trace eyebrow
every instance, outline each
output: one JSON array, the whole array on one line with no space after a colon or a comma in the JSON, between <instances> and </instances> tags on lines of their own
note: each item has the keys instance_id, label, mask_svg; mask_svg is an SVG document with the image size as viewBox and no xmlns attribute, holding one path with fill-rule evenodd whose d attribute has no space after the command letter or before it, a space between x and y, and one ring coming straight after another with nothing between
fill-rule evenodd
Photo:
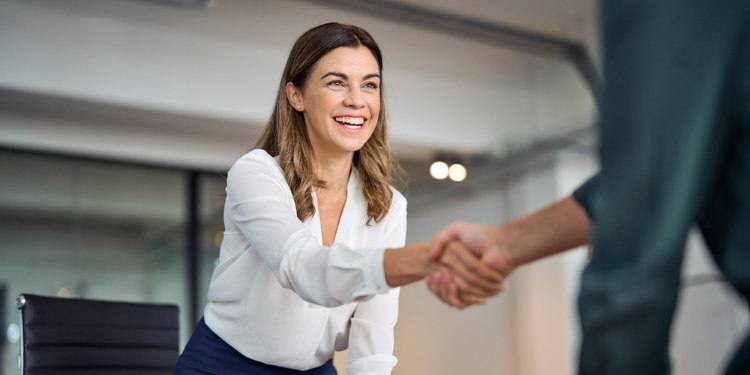
<instances>
[{"instance_id":1,"label":"eyebrow","mask_svg":"<svg viewBox=\"0 0 750 375\"><path fill-rule=\"evenodd\" d=\"M348 80L348 76L346 74L337 72L328 72L323 77L322 75L321 80L329 76L335 76ZM372 73L374 74L369 74L364 77L363 80L366 80L372 78L377 78L381 79L381 75L377 74Z\"/></svg>"}]
</instances>

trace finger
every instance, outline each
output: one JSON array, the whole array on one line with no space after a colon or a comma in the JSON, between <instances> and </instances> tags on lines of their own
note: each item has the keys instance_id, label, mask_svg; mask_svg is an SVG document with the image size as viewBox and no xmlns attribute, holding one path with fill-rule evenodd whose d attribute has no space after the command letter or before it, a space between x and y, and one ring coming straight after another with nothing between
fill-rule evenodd
<instances>
[{"instance_id":1,"label":"finger","mask_svg":"<svg viewBox=\"0 0 750 375\"><path fill-rule=\"evenodd\" d=\"M459 297L462 302L466 304L478 304L482 305L486 304L486 298L485 298L481 296L470 294L462 292L459 292Z\"/></svg>"},{"instance_id":2,"label":"finger","mask_svg":"<svg viewBox=\"0 0 750 375\"><path fill-rule=\"evenodd\" d=\"M439 283L434 279L431 282L427 284L430 291L439 299L444 302L446 302L444 298L443 297L443 293L441 292Z\"/></svg>"},{"instance_id":3,"label":"finger","mask_svg":"<svg viewBox=\"0 0 750 375\"><path fill-rule=\"evenodd\" d=\"M431 245L429 253L429 260L437 260L442 253L444 249L445 245L454 240L457 239L462 222L456 221L446 227L433 236L431 240Z\"/></svg>"},{"instance_id":4,"label":"finger","mask_svg":"<svg viewBox=\"0 0 750 375\"><path fill-rule=\"evenodd\" d=\"M474 274L484 279L495 283L503 281L505 277L499 272L493 269L479 259L461 244L457 242L453 242L448 245L448 250L455 253L468 270Z\"/></svg>"},{"instance_id":5,"label":"finger","mask_svg":"<svg viewBox=\"0 0 750 375\"><path fill-rule=\"evenodd\" d=\"M447 282L448 284L448 289L449 293L448 296L450 304L460 310L463 310L471 305L466 303L459 298L457 285L453 281L451 277Z\"/></svg>"},{"instance_id":6,"label":"finger","mask_svg":"<svg viewBox=\"0 0 750 375\"><path fill-rule=\"evenodd\" d=\"M454 275L462 279L472 286L481 289L483 294L495 293L498 289L503 279L502 275L491 269L465 250L459 245L454 242L450 244L445 253L440 260L443 264L449 267ZM479 293L475 290L474 293Z\"/></svg>"},{"instance_id":7,"label":"finger","mask_svg":"<svg viewBox=\"0 0 750 375\"><path fill-rule=\"evenodd\" d=\"M459 292L469 294L476 295L485 298L493 297L499 294L506 289L504 283L497 284L493 289L489 289L481 288L469 283L465 280L458 276L454 275L454 280L459 289Z\"/></svg>"},{"instance_id":8,"label":"finger","mask_svg":"<svg viewBox=\"0 0 750 375\"><path fill-rule=\"evenodd\" d=\"M459 309L467 307L465 303L462 302L458 296L458 290L449 273L445 272L441 272L438 277L440 285L442 300L448 304Z\"/></svg>"},{"instance_id":9,"label":"finger","mask_svg":"<svg viewBox=\"0 0 750 375\"><path fill-rule=\"evenodd\" d=\"M465 293L485 297L489 297L493 296L497 294L497 289L485 289L477 286L468 282L462 278L458 276L454 276L454 281L460 293Z\"/></svg>"},{"instance_id":10,"label":"finger","mask_svg":"<svg viewBox=\"0 0 750 375\"><path fill-rule=\"evenodd\" d=\"M430 291L443 302L450 305L447 288L444 284L439 274L433 276L428 284Z\"/></svg>"},{"instance_id":11,"label":"finger","mask_svg":"<svg viewBox=\"0 0 750 375\"><path fill-rule=\"evenodd\" d=\"M483 285L477 282L478 278L466 269L465 265L459 260L457 258L455 254L446 253L441 259L442 263L450 268L454 275L455 282L458 284L459 290L488 296L494 293L495 289L493 289L491 285Z\"/></svg>"}]
</instances>

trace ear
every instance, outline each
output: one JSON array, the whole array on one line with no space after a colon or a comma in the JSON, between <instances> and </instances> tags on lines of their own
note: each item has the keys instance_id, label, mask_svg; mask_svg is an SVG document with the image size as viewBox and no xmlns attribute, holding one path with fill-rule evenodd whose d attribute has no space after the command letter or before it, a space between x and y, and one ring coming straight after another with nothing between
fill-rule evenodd
<instances>
[{"instance_id":1,"label":"ear","mask_svg":"<svg viewBox=\"0 0 750 375\"><path fill-rule=\"evenodd\" d=\"M285 88L285 92L288 100L291 106L296 110L300 112L304 111L304 106L302 98L302 93L292 82L288 82Z\"/></svg>"}]
</instances>

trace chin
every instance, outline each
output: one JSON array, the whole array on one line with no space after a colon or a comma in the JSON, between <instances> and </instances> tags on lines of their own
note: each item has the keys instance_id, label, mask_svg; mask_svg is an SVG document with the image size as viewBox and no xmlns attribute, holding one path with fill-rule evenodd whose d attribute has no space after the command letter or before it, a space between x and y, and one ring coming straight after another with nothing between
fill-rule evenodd
<instances>
[{"instance_id":1,"label":"chin","mask_svg":"<svg viewBox=\"0 0 750 375\"><path fill-rule=\"evenodd\" d=\"M336 146L340 149L347 152L354 152L358 151L363 147L366 142L344 142L346 143L341 143L337 145Z\"/></svg>"}]
</instances>

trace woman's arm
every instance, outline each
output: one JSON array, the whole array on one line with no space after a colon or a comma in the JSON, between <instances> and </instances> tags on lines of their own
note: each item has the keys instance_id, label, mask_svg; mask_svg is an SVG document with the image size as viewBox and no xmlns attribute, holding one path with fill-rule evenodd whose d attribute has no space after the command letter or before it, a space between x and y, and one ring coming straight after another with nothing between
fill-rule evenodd
<instances>
[{"instance_id":1,"label":"woman's arm","mask_svg":"<svg viewBox=\"0 0 750 375\"><path fill-rule=\"evenodd\" d=\"M228 173L226 210L230 219L270 269L281 285L296 292L303 300L324 306L332 307L355 301L363 301L377 294L385 293L392 287L403 285L421 279L432 271L436 265L427 258L427 244L406 246L402 249L389 249L386 257L386 248L354 249L336 243L329 248L323 247L317 237L298 220L290 191L275 161L264 152L254 151L238 161ZM229 256L248 249L228 249Z\"/></svg>"},{"instance_id":2,"label":"woman's arm","mask_svg":"<svg viewBox=\"0 0 750 375\"><path fill-rule=\"evenodd\" d=\"M365 374L389 375L397 362L397 358L393 356L394 344L394 329L398 316L398 301L400 288L393 288L386 294L376 296L370 300L359 303L351 320L349 336L349 358L350 364L347 368L348 375Z\"/></svg>"},{"instance_id":3,"label":"woman's arm","mask_svg":"<svg viewBox=\"0 0 750 375\"><path fill-rule=\"evenodd\" d=\"M353 249L337 244L329 248L322 246L316 236L297 219L293 198L280 170L273 159L263 151L254 151L239 160L228 173L226 210L231 221L244 236L283 287L293 290L304 300L320 305L331 307L354 301L361 301L389 290L383 272L383 248L367 249ZM228 249L227 256L239 256L248 249Z\"/></svg>"},{"instance_id":4,"label":"woman's arm","mask_svg":"<svg viewBox=\"0 0 750 375\"><path fill-rule=\"evenodd\" d=\"M394 329L398 316L398 301L400 288L393 288L386 294L376 296L370 300L359 303L351 320L349 336L349 358L350 364L347 368L348 374L352 375L365 373L383 375L389 375L398 360L393 356L394 342ZM397 253L403 251L398 249L404 246L406 235L406 202L401 196L392 206L387 219L392 219L393 224L386 228L386 233L381 243L382 246L396 249L388 251Z\"/></svg>"}]
</instances>

